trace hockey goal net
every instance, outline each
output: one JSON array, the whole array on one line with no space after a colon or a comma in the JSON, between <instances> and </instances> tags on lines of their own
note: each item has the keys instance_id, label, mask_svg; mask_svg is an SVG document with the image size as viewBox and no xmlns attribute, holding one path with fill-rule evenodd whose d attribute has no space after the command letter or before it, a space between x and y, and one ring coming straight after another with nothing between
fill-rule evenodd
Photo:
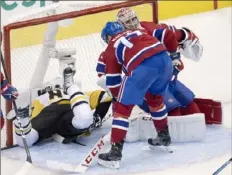
<instances>
[{"instance_id":1,"label":"hockey goal net","mask_svg":"<svg viewBox=\"0 0 232 175\"><path fill-rule=\"evenodd\" d=\"M130 7L136 11L141 21L144 20L157 22L157 4L156 0L139 0L137 1L125 1L121 2L115 1L94 1L64 2L52 3L47 6L16 17L9 21L9 23L3 26L3 54L5 59L7 72L11 83L20 90L33 88L36 85L29 82L42 81L40 80L47 81L58 76L59 75L58 62L56 59L52 59L46 60L47 56L46 49L54 47L57 48L76 48L76 67L77 73L76 77L81 81L83 91L99 89L96 84L97 76L95 69L98 57L105 47L101 40L100 35L101 30L106 22L115 20L118 9L125 7ZM6 146L13 146L13 136L12 123L7 120L6 129ZM11 110L12 105L7 101L6 106L5 113ZM43 69L47 67L45 75L41 74L38 68ZM41 59L46 61L41 61Z\"/></svg>"}]
</instances>

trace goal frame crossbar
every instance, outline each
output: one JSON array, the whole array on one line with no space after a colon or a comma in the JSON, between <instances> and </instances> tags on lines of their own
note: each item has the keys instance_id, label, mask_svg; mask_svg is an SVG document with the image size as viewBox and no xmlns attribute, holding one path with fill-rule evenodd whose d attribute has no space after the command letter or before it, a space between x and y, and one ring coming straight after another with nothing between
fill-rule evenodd
<instances>
[{"instance_id":1,"label":"goal frame crossbar","mask_svg":"<svg viewBox=\"0 0 232 175\"><path fill-rule=\"evenodd\" d=\"M3 38L4 38L3 42L4 56L6 65L6 69L9 77L9 81L11 84L11 63L10 34L11 30L27 27L32 26L43 24L51 22L57 21L74 18L83 16L88 15L115 10L125 7L131 7L140 5L145 4L151 4L152 6L152 14L153 22L158 23L158 4L157 0L138 0L134 1L127 1L118 3L103 5L96 7L86 8L86 9L68 12L61 14L56 14L51 16L43 17L36 18L18 22L11 23L3 27ZM6 124L6 146L9 147L13 145L13 126L11 121L7 121ZM12 102L8 101L6 103L6 115L12 108Z\"/></svg>"}]
</instances>

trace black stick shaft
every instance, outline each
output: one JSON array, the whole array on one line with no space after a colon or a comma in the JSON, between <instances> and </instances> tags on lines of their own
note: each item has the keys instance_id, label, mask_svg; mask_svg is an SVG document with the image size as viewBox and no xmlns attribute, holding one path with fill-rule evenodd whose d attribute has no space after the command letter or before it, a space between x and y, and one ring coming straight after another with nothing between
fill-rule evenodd
<instances>
[{"instance_id":1,"label":"black stick shaft","mask_svg":"<svg viewBox=\"0 0 232 175\"><path fill-rule=\"evenodd\" d=\"M16 118L19 125L19 128L21 132L21 136L23 141L24 147L27 157L26 161L30 163L32 163L32 159L30 153L29 148L27 143L25 134L23 133L23 129L21 125L21 121L19 115L18 117L18 112L16 103L13 99L12 103L16 114ZM1 53L1 61L5 76L6 80L9 82L9 78L6 70L5 62L3 58L2 51Z\"/></svg>"},{"instance_id":2,"label":"black stick shaft","mask_svg":"<svg viewBox=\"0 0 232 175\"><path fill-rule=\"evenodd\" d=\"M232 162L232 158L231 158L226 162L219 168L217 168L219 169L212 174L213 175L218 175L226 166Z\"/></svg>"}]
</instances>

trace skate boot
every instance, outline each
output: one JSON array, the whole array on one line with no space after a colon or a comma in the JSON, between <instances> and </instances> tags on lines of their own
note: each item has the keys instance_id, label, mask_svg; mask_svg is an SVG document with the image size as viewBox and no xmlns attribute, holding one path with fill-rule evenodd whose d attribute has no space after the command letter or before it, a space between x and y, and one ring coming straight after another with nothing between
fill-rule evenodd
<instances>
[{"instance_id":1,"label":"skate boot","mask_svg":"<svg viewBox=\"0 0 232 175\"><path fill-rule=\"evenodd\" d=\"M150 138L149 140L148 138L148 143L151 147L156 146L169 146L171 143L171 138L169 132L168 127L166 127L165 130L161 131L158 132L158 136L154 139Z\"/></svg>"},{"instance_id":2,"label":"skate boot","mask_svg":"<svg viewBox=\"0 0 232 175\"><path fill-rule=\"evenodd\" d=\"M119 143L112 143L112 145L111 150L107 153L105 153L99 154L98 159L98 164L99 164L106 167L111 168L119 168L120 166L120 162L122 157L122 153L123 145L124 141L123 141Z\"/></svg>"},{"instance_id":3,"label":"skate boot","mask_svg":"<svg viewBox=\"0 0 232 175\"><path fill-rule=\"evenodd\" d=\"M74 84L74 78L73 80L74 73L72 68L70 67L66 67L68 68L65 68L63 72L64 83L63 87L64 85L64 89L67 93L67 90L70 86Z\"/></svg>"}]
</instances>

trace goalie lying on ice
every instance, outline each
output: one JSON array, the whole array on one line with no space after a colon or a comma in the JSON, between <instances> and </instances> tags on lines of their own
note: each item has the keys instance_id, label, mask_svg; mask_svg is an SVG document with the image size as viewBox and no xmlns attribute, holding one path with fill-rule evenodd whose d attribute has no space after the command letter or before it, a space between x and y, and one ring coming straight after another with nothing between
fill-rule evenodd
<instances>
[{"instance_id":1,"label":"goalie lying on ice","mask_svg":"<svg viewBox=\"0 0 232 175\"><path fill-rule=\"evenodd\" d=\"M58 86L54 88L48 87L39 91L39 96L34 100L32 105L31 114L29 114L29 106L22 109L18 109L18 113L21 119L23 129L28 145L31 146L36 143L40 141L51 137L57 141L57 136L62 136L59 138L65 138L58 142L67 143L72 142L82 135L89 132L90 128L95 128L100 126L102 120L106 114L108 110L111 103L111 98L103 91L98 90L91 92L85 94L80 91L80 87L78 85L74 84L72 80L66 80L72 78L72 70L69 74L64 72L64 82L65 92ZM15 135L16 141L19 146L23 146L21 135L22 135L17 120L16 121L14 115L8 115L8 119L14 119ZM91 111L95 109L95 112Z\"/></svg>"}]
</instances>

